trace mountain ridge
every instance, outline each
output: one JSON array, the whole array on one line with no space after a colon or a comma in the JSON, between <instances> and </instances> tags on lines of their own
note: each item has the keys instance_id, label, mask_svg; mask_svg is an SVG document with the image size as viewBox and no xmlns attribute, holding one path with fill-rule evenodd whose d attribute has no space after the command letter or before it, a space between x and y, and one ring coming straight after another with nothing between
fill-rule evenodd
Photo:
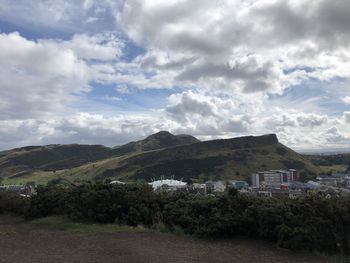
<instances>
[{"instance_id":1,"label":"mountain ridge","mask_svg":"<svg viewBox=\"0 0 350 263\"><path fill-rule=\"evenodd\" d=\"M151 135L142 140L131 142L116 148L110 148L102 146L96 146L92 150L87 145L83 152L76 148L81 159L73 160L73 166L69 158L73 155L66 155L65 159L35 167L27 172L21 173L21 169L26 171L22 163L18 163L17 169L20 173L14 178L10 176L15 170L8 170L4 175L3 164L4 156L0 157L0 175L14 182L27 182L31 180L44 182L56 177L64 178L73 181L78 179L83 180L104 180L108 178L122 180L148 180L162 176L171 176L178 179L183 178L187 180L204 181L208 179L240 179L249 180L249 174L258 170L295 168L306 174L316 175L319 171L318 167L302 156L280 143L275 133L259 136L246 136L227 139L220 139L205 141L200 141L191 135L174 135L166 131L162 131ZM35 152L41 150L28 148ZM51 146L62 148L69 146ZM86 153L90 149L90 155ZM80 148L79 144L74 146Z\"/></svg>"},{"instance_id":2,"label":"mountain ridge","mask_svg":"<svg viewBox=\"0 0 350 263\"><path fill-rule=\"evenodd\" d=\"M40 146L28 146L20 147L0 152L0 177L16 177L37 170L52 171L73 168L88 163L116 156L121 156L127 154L177 146L196 142L200 141L194 137L189 135L174 135L165 131L160 131L145 138L139 141L131 142L121 146L112 148L101 145L69 144L52 144Z\"/></svg>"},{"instance_id":3,"label":"mountain ridge","mask_svg":"<svg viewBox=\"0 0 350 263\"><path fill-rule=\"evenodd\" d=\"M200 141L198 139L190 135L186 135L182 134L178 135L174 135L167 131L160 131L149 136L142 140L134 141L113 149L113 154L118 155L124 155L133 152L148 151L155 150L163 148L175 147L176 146L195 143Z\"/></svg>"}]
</instances>

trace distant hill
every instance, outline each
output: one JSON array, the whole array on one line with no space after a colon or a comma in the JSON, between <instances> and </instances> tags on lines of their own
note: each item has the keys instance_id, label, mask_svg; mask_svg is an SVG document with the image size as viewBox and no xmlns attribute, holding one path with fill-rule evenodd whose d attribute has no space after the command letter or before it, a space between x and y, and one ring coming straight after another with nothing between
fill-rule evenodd
<instances>
[{"instance_id":1,"label":"distant hill","mask_svg":"<svg viewBox=\"0 0 350 263\"><path fill-rule=\"evenodd\" d=\"M79 166L85 163L91 162L106 158L111 156L111 149L100 145L81 145L73 144L71 145L58 145L36 146L29 146L2 152L0 152L0 176L4 178L9 177L18 177L29 173L35 170L51 171L56 170L67 169Z\"/></svg>"},{"instance_id":2,"label":"distant hill","mask_svg":"<svg viewBox=\"0 0 350 263\"><path fill-rule=\"evenodd\" d=\"M319 171L318 167L302 156L278 142L276 135L272 134L255 137L251 136L229 139L207 141L160 150L152 151L117 159L113 159L104 163L100 166L96 163L96 173L97 178L115 177L126 180L135 179L149 180L163 176L168 177L173 177L178 179L204 181L210 179L248 179L251 173L261 170L294 168L302 171L304 177L316 175Z\"/></svg>"},{"instance_id":3,"label":"distant hill","mask_svg":"<svg viewBox=\"0 0 350 263\"><path fill-rule=\"evenodd\" d=\"M251 173L262 170L295 168L300 171L304 179L314 177L321 172L320 168L305 157L297 153L280 143L274 134L259 136L250 136L228 139L205 141L201 142L191 136L182 135L176 136L166 132L159 132L143 140L130 143L120 147L103 149L96 161L90 162L71 168L67 168L55 171L38 170L6 180L9 182L22 182L35 181L43 183L54 178L63 178L70 181L79 180L102 180L106 179L131 180L143 180L147 181L162 177L172 177L189 181L200 182L210 179L240 179L249 180ZM102 158L103 153L108 157Z\"/></svg>"},{"instance_id":4,"label":"distant hill","mask_svg":"<svg viewBox=\"0 0 350 263\"><path fill-rule=\"evenodd\" d=\"M149 136L145 139L139 141L131 142L122 146L113 149L113 155L119 156L137 152L150 151L159 149L172 147L189 144L196 143L200 141L193 136L187 135L174 135L166 131L161 131Z\"/></svg>"},{"instance_id":5,"label":"distant hill","mask_svg":"<svg viewBox=\"0 0 350 263\"><path fill-rule=\"evenodd\" d=\"M313 155L305 154L304 157L309 160L315 165L323 168L323 172L326 173L345 173L345 172L349 173L350 171L350 153L339 153L337 154L315 154Z\"/></svg>"},{"instance_id":6,"label":"distant hill","mask_svg":"<svg viewBox=\"0 0 350 263\"><path fill-rule=\"evenodd\" d=\"M16 178L40 171L45 171L45 172L69 169L100 160L113 157L153 150L199 142L195 137L188 135L173 135L168 132L162 131L148 137L143 140L132 142L122 146L111 148L100 145L81 145L77 144L63 145L29 146L14 149L6 151L0 152L0 177L5 178Z\"/></svg>"}]
</instances>

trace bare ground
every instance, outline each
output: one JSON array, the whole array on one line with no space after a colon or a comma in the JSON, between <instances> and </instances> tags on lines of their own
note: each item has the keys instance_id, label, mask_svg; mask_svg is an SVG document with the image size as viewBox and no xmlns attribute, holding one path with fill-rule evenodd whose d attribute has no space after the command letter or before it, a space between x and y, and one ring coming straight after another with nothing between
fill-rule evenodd
<instances>
[{"instance_id":1,"label":"bare ground","mask_svg":"<svg viewBox=\"0 0 350 263\"><path fill-rule=\"evenodd\" d=\"M297 263L306 262L323 263L332 261L323 257L310 254L296 253L286 250L278 249L273 245L266 243L243 239L235 239L227 241L216 241L200 240L189 237L180 236L169 234L147 232L143 233L115 233L83 234L67 231L54 230L36 226L24 221L20 218L7 215L0 215L0 262L80 262L146 262L164 263L171 262L227 262L252 263L290 262Z\"/></svg>"}]
</instances>

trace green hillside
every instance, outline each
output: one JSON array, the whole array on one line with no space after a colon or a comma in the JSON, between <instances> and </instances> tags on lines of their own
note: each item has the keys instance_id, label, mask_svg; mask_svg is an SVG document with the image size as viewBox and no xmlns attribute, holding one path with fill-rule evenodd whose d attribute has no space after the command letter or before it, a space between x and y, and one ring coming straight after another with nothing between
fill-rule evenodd
<instances>
[{"instance_id":1,"label":"green hillside","mask_svg":"<svg viewBox=\"0 0 350 263\"><path fill-rule=\"evenodd\" d=\"M66 170L86 164L113 157L153 150L199 142L195 137L187 135L173 135L168 132L162 131L148 137L143 140L129 143L125 145L113 148L109 148L101 145L80 145L76 144L68 145L27 146L27 147L18 148L7 151L0 152L0 177L5 178L20 179L30 177L38 174L51 175L55 176Z\"/></svg>"},{"instance_id":2,"label":"green hillside","mask_svg":"<svg viewBox=\"0 0 350 263\"><path fill-rule=\"evenodd\" d=\"M19 177L37 170L46 171L52 171L76 167L88 162L92 162L109 157L111 149L100 145L74 145L57 145L37 146L33 146L18 148L0 153L0 175L2 178L13 177Z\"/></svg>"},{"instance_id":3,"label":"green hillside","mask_svg":"<svg viewBox=\"0 0 350 263\"><path fill-rule=\"evenodd\" d=\"M163 176L167 177L172 176L178 179L203 181L210 179L248 179L251 173L261 170L293 168L300 170L305 178L307 176L311 177L315 175L319 172L319 168L303 157L292 150L279 143L275 134L255 137L251 136L231 139L206 141L198 143L155 151L148 152L115 160L111 160L102 167L97 166L99 170L95 172L97 178L104 178L109 177L127 179L140 179L149 180Z\"/></svg>"},{"instance_id":4,"label":"green hillside","mask_svg":"<svg viewBox=\"0 0 350 263\"><path fill-rule=\"evenodd\" d=\"M115 147L112 151L114 156L120 156L133 153L140 152L155 150L165 148L173 147L177 146L190 144L195 143L200 141L193 136L187 135L174 135L166 131L161 131L147 137L146 139L134 142L129 143L119 147Z\"/></svg>"},{"instance_id":5,"label":"green hillside","mask_svg":"<svg viewBox=\"0 0 350 263\"><path fill-rule=\"evenodd\" d=\"M7 182L22 182L35 181L44 183L53 178L63 178L70 181L79 180L103 180L107 178L123 180L149 180L163 176L186 180L199 181L204 181L210 179L249 179L251 173L261 170L294 168L299 170L304 178L313 177L321 171L319 167L310 162L309 160L278 142L276 135L272 134L255 137L251 136L229 139L207 141L153 150L149 151L144 151L148 148L135 149L124 155L114 156L105 159L90 163L86 163L81 166L54 172L46 171L39 171L12 179L7 180Z\"/></svg>"}]
</instances>

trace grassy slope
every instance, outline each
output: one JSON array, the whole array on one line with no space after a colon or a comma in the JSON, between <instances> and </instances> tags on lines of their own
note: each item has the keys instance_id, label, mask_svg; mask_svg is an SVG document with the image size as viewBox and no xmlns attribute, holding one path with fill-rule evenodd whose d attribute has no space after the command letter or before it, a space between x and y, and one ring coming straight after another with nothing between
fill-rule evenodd
<instances>
[{"instance_id":1,"label":"grassy slope","mask_svg":"<svg viewBox=\"0 0 350 263\"><path fill-rule=\"evenodd\" d=\"M97 177L102 179L105 178L124 180L144 179L148 180L162 176L167 176L174 175L175 178L191 179L202 181L209 179L247 179L251 173L261 170L270 169L276 169L293 168L310 172L314 174L321 172L320 168L314 165L304 157L274 140L272 137L244 137L244 138L210 141L175 147L171 148L140 153L135 153L125 156L111 158L83 165L75 168L59 171L55 173L39 172L18 178L7 180L6 183L22 183L30 181L36 181L44 183L53 178L57 177L61 177L71 181L78 179L83 180L91 180Z\"/></svg>"},{"instance_id":2,"label":"grassy slope","mask_svg":"<svg viewBox=\"0 0 350 263\"><path fill-rule=\"evenodd\" d=\"M85 163L90 162L109 157L111 149L100 145L47 145L49 146L27 147L19 148L0 153L0 176L4 178L9 177L19 177L29 173L40 170L41 171L52 171L71 168L79 166Z\"/></svg>"},{"instance_id":3,"label":"grassy slope","mask_svg":"<svg viewBox=\"0 0 350 263\"><path fill-rule=\"evenodd\" d=\"M67 145L28 146L7 151L0 152L0 177L6 178L5 183L29 182L34 181L44 183L53 178L62 176L69 179L78 174L79 179L89 180L95 177L100 171L95 169L95 165L90 163L97 162L98 166L106 164L104 160L109 158L127 155L130 156L147 151L199 142L195 137L187 135L174 135L168 132L163 131L149 136L145 139L114 148L110 148L99 145L76 145L78 144ZM89 173L90 170L94 170L94 174Z\"/></svg>"}]
</instances>

